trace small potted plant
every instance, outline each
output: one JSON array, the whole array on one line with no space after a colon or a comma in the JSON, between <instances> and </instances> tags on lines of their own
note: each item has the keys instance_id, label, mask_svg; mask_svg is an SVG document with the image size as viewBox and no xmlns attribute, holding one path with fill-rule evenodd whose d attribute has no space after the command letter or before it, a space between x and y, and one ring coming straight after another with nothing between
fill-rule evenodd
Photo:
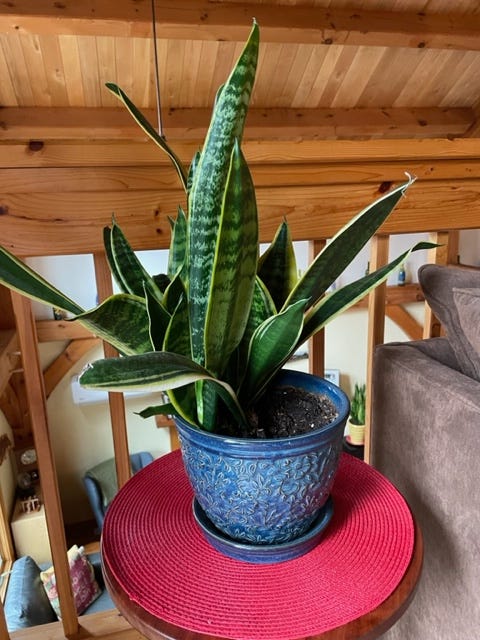
<instances>
[{"instance_id":1,"label":"small potted plant","mask_svg":"<svg viewBox=\"0 0 480 640\"><path fill-rule=\"evenodd\" d=\"M297 372L280 372L285 364L303 342L387 278L409 256L410 250L380 269L328 294L327 290L386 219L412 180L395 188L359 213L331 240L299 279L288 224L282 222L270 247L259 257L258 220L254 185L241 148L242 133L256 71L260 31L255 23L244 49L225 84L218 91L208 132L203 147L187 171L173 151L117 85L106 85L119 98L146 133L170 156L186 193L186 212L180 207L172 228L167 274L151 276L144 270L115 220L103 235L111 272L122 290L87 312L3 248L0 252L0 283L73 314L73 318L118 349L122 357L99 360L86 367L79 382L93 388L116 390L144 387L167 391L169 402L143 410L143 417L164 413L176 416L184 462L200 509L220 534L255 546L288 544L307 535L325 508L336 471L349 404L344 392L325 380ZM286 414L283 426L277 428L275 416ZM305 425L294 419L295 413L310 418ZM411 250L428 247L422 242Z\"/></svg>"},{"instance_id":2,"label":"small potted plant","mask_svg":"<svg viewBox=\"0 0 480 640\"><path fill-rule=\"evenodd\" d=\"M356 383L354 388L354 392L351 399L350 414L347 424L349 429L349 436L348 440L349 444L356 446L363 446L365 438L365 422L366 400L366 385L364 384L360 385Z\"/></svg>"}]
</instances>

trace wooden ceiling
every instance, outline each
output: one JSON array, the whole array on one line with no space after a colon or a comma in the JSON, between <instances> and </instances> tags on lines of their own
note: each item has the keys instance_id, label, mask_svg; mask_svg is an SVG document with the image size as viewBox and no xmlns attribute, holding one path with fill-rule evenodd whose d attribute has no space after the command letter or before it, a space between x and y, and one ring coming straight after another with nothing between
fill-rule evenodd
<instances>
[{"instance_id":1,"label":"wooden ceiling","mask_svg":"<svg viewBox=\"0 0 480 640\"><path fill-rule=\"evenodd\" d=\"M249 139L299 139L452 138L478 135L480 106L480 3L476 0L258 0L248 2L197 0L156 0L156 16L159 70L164 131L168 139L196 139L204 135L216 90L225 79L248 34L253 16L260 24L262 44L257 78L246 135ZM40 140L142 138L140 133L104 86L106 81L116 82L155 121L155 81L150 0L12 0L0 2L0 140L36 139Z\"/></svg>"}]
</instances>

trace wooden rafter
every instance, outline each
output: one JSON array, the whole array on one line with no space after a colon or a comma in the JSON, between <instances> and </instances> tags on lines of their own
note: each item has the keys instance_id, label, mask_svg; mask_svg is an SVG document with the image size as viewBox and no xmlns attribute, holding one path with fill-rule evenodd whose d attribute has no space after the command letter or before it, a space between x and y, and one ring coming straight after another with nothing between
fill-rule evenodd
<instances>
[{"instance_id":1,"label":"wooden rafter","mask_svg":"<svg viewBox=\"0 0 480 640\"><path fill-rule=\"evenodd\" d=\"M363 139L372 137L403 138L435 138L463 136L476 122L475 113L470 108L428 108L290 109L282 108L260 109L252 108L248 114L244 140L307 139ZM97 108L85 108L11 107L2 109L0 113L0 140L31 140L33 131L37 140L76 139L103 140L132 140L145 138L143 132L124 109L107 107ZM163 114L164 131L170 140L204 140L212 110L205 108L192 109L170 109ZM156 112L152 109L143 112L151 122L156 122Z\"/></svg>"},{"instance_id":2,"label":"wooden rafter","mask_svg":"<svg viewBox=\"0 0 480 640\"><path fill-rule=\"evenodd\" d=\"M480 50L480 17L476 15L435 15L420 13L398 12L392 20L392 12L338 9L331 10L318 7L284 5L279 12L277 5L261 4L209 2L205 0L164 0L156 2L158 37L203 40L230 40L243 41L254 16L262 27L262 40L266 42L336 44ZM151 33L150 2L141 2L101 0L67 0L63 2L52 2L48 0L18 0L11 3L4 3L0 17L0 30L9 33L100 35L149 37Z\"/></svg>"}]
</instances>

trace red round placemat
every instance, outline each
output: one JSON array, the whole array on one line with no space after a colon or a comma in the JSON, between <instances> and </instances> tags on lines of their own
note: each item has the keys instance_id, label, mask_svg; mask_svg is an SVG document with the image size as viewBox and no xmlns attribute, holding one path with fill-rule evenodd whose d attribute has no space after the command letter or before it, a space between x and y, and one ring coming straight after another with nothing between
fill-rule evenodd
<instances>
[{"instance_id":1,"label":"red round placemat","mask_svg":"<svg viewBox=\"0 0 480 640\"><path fill-rule=\"evenodd\" d=\"M412 556L414 541L414 524L408 505L389 481L371 467L349 455L343 455L333 489L334 515L319 545L303 557L273 565L253 565L225 557L210 547L197 527L192 514L192 491L183 469L180 453L176 451L157 460L135 475L119 492L108 510L102 533L103 560L129 598L151 614L174 625L193 631L240 640L291 640L321 633L347 623L375 609L392 593L402 579Z\"/></svg>"}]
</instances>

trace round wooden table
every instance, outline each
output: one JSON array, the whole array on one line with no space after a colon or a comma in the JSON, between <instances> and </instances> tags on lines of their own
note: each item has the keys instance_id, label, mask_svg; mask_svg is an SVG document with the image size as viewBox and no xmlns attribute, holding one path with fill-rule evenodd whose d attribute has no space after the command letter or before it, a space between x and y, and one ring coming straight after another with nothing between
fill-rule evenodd
<instances>
[{"instance_id":1,"label":"round wooden table","mask_svg":"<svg viewBox=\"0 0 480 640\"><path fill-rule=\"evenodd\" d=\"M102 534L102 558L105 581L114 603L130 624L148 639L205 640L342 640L353 638L378 638L403 614L413 597L421 572L423 553L422 536L404 500L392 485L374 469L348 455L343 455L333 491L334 516L319 545L303 557L275 565L253 565L222 556L207 543L194 521L191 506L193 496L178 451L157 460L134 476L119 492L108 510Z\"/></svg>"}]
</instances>

